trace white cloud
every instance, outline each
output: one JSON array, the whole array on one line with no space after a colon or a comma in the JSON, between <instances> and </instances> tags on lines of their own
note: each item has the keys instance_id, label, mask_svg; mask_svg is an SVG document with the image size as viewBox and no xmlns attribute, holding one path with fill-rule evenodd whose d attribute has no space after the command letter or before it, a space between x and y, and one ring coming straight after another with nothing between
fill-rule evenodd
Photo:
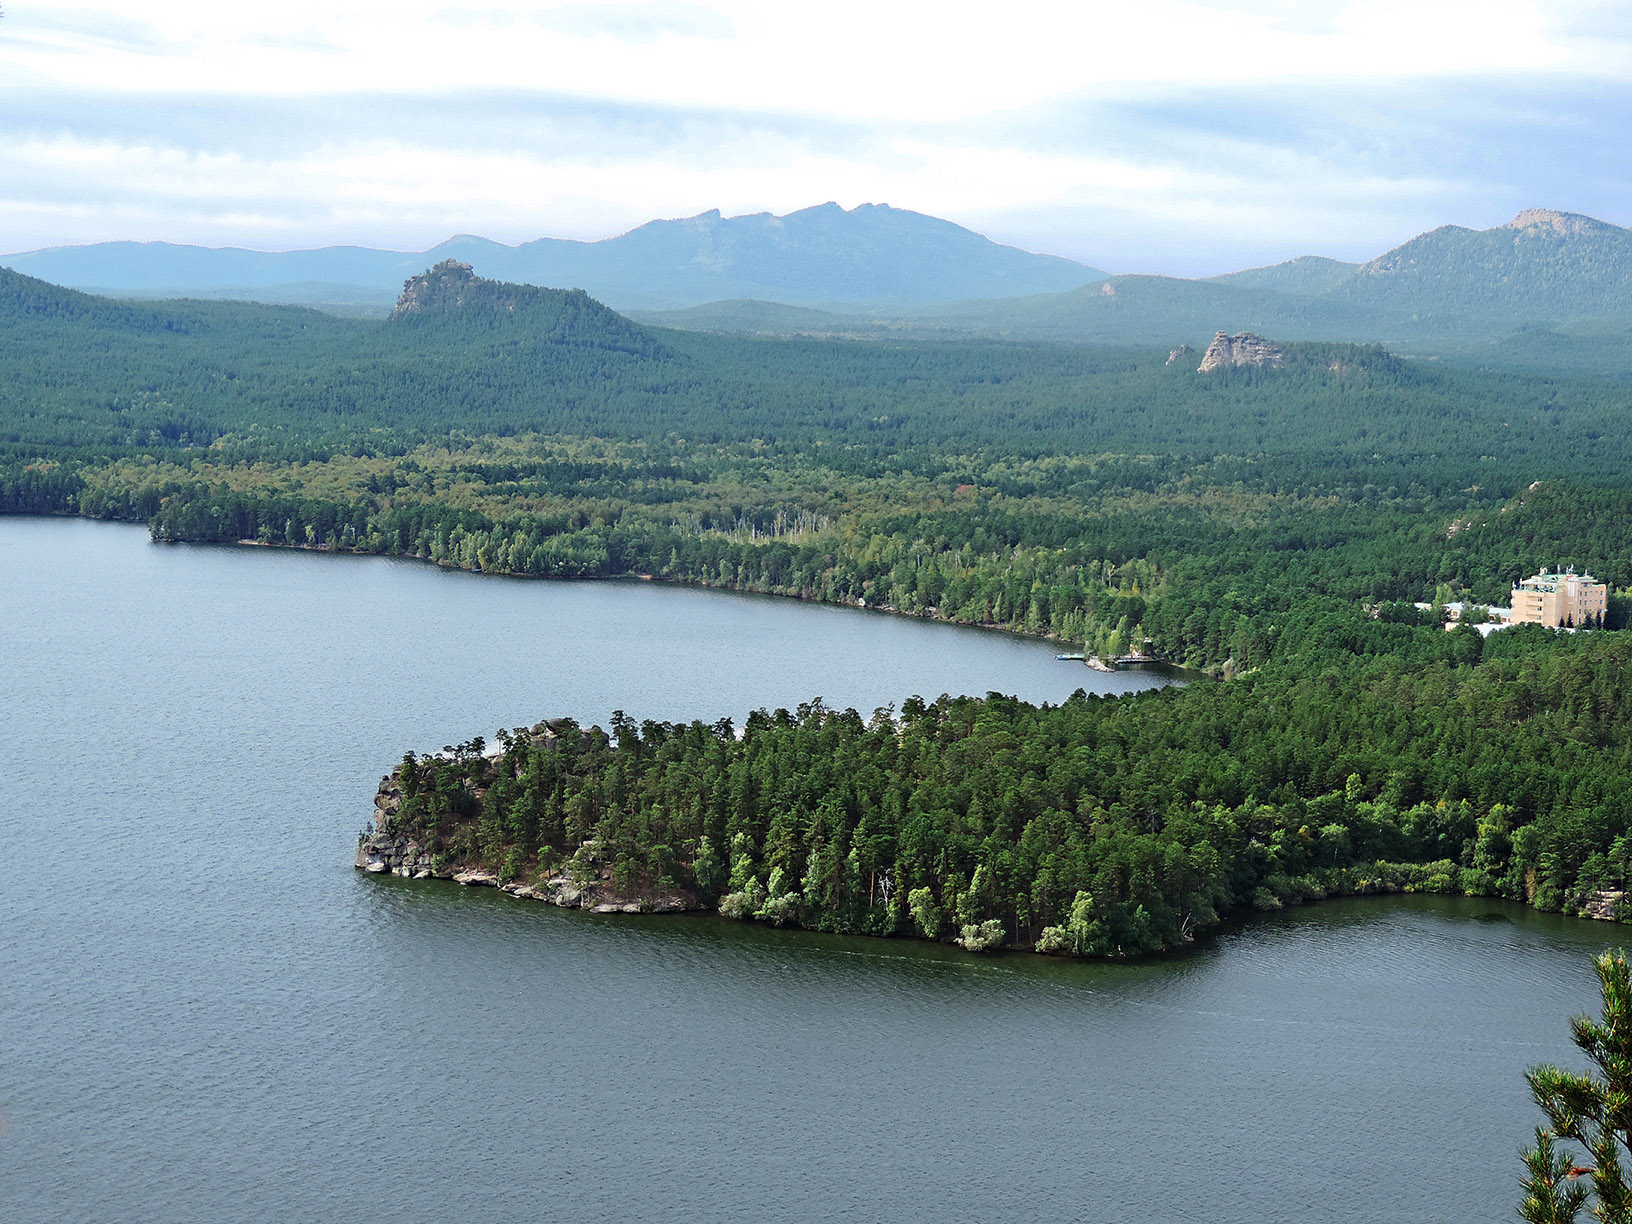
<instances>
[{"instance_id":1,"label":"white cloud","mask_svg":"<svg viewBox=\"0 0 1632 1224\"><path fill-rule=\"evenodd\" d=\"M1194 252L1270 240L1285 255L1303 252L1285 245L1383 234L1399 200L1430 200L1448 189L1440 180L1359 174L1322 189L1319 159L1290 153L1241 159L1240 166L1156 164L1064 151L1029 151L921 136L888 140L864 156L816 149L777 133L749 130L714 147L706 161L651 150L614 161L583 154L542 156L526 150L428 146L394 139L327 143L288 155L204 154L171 145L63 138L26 141L0 150L0 179L32 179L71 200L73 182L119 185L108 200L127 236L211 244L242 243L273 248L351 241L421 250L459 230L514 243L546 235L599 239L659 216L685 216L717 207L728 213L793 210L830 197L847 206L877 201L957 219L1020 246L1061 253L1116 270L1219 270ZM67 210L41 245L107 238L103 215L82 208ZM0 234L41 224L37 208L0 201ZM1367 227L1352 223L1356 208L1368 213ZM661 184L662 203L652 202L652 184Z\"/></svg>"},{"instance_id":2,"label":"white cloud","mask_svg":"<svg viewBox=\"0 0 1632 1224\"><path fill-rule=\"evenodd\" d=\"M107 37L123 20L115 7L77 10L78 39L62 28L51 48L0 44L0 60L53 77L62 84L134 92L189 90L283 94L327 90L519 88L681 107L743 108L915 122L964 118L1122 86L1437 76L1473 73L1602 70L1612 66L1530 0L1358 0L1301 5L1148 0L1141 4L1030 2L998 12L986 4L831 0L817 9L730 0L712 3L498 4L453 8L438 0L325 4L297 0L266 7L158 0L143 7L150 34L124 45ZM19 37L32 28L27 10L11 19ZM163 72L154 72L153 47L169 47Z\"/></svg>"},{"instance_id":3,"label":"white cloud","mask_svg":"<svg viewBox=\"0 0 1632 1224\"><path fill-rule=\"evenodd\" d=\"M1632 40L1594 37L1609 11L1597 0L1169 0L990 4L833 0L816 10L736 0L621 0L612 3L286 0L275 7L149 0L136 21L108 0L83 0L74 8L8 7L0 43L0 249L125 236L272 246L348 241L423 247L457 230L514 241L550 234L598 239L656 216L794 209L821 201L886 201L988 229L1007 240L1114 266L1162 266L1160 250L1238 250L1279 241L1286 255L1321 246L1320 229L1356 244L1443 219L1483 189L1492 208L1525 191L1519 152L1556 180L1622 199L1624 171L1564 163L1613 126L1592 112L1627 94ZM1563 101L1537 95L1533 122L1522 113L1525 82L1574 82ZM1455 112L1492 143L1483 165L1444 116Z\"/></svg>"}]
</instances>

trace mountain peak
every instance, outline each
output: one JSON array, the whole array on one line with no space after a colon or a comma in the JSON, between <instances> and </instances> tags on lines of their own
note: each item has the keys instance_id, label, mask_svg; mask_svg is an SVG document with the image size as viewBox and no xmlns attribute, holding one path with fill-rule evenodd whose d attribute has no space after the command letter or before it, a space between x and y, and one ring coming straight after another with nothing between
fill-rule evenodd
<instances>
[{"instance_id":1,"label":"mountain peak","mask_svg":"<svg viewBox=\"0 0 1632 1224\"><path fill-rule=\"evenodd\" d=\"M687 217L653 220L614 238L593 242L546 238L513 247L462 234L426 252L393 252L351 247L272 253L217 251L194 247L86 247L6 259L17 270L61 283L104 290L183 295L267 293L272 300L365 302L388 310L405 288L414 289L400 313L423 313L433 301L457 306L461 291L472 291L473 280L443 266L417 285L405 285L404 279L450 257L508 286L576 285L630 308L672 308L743 297L808 305L952 302L1068 291L1106 275L1079 263L1005 247L951 222L882 203L862 203L849 210L832 200L785 215L725 216L718 207ZM515 312L529 303L517 297Z\"/></svg>"},{"instance_id":2,"label":"mountain peak","mask_svg":"<svg viewBox=\"0 0 1632 1224\"><path fill-rule=\"evenodd\" d=\"M1502 228L1543 233L1566 237L1573 237L1588 233L1609 231L1616 228L1598 220L1581 214L1542 208L1531 208L1522 210Z\"/></svg>"}]
</instances>

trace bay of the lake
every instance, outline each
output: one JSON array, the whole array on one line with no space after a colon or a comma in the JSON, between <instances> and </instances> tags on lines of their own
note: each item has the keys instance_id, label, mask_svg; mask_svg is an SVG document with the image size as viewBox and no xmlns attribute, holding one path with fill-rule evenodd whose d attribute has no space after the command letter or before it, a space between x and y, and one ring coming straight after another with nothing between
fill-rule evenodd
<instances>
[{"instance_id":1,"label":"bay of the lake","mask_svg":"<svg viewBox=\"0 0 1632 1224\"><path fill-rule=\"evenodd\" d=\"M819 936L701 917L590 916L444 883L366 877L349 866L378 779L400 756L555 715L711 720L821 698L868 713L912 694L1001 691L1038 701L1154 683L1055 662L1053 645L870 613L634 582L552 583L486 578L375 558L151 544L139 529L70 520L0 519L0 723L5 732L0 925L0 1220L27 1222L602 1220L1180 1221L1327 1224L1515 1219L1519 1148L1537 1121L1521 1073L1543 1059L1572 1063L1566 1017L1596 1004L1589 955L1614 940L1614 929L1481 900L1361 898L1249 919L1172 958L1125 965L966 955L943 945Z\"/></svg>"}]
</instances>

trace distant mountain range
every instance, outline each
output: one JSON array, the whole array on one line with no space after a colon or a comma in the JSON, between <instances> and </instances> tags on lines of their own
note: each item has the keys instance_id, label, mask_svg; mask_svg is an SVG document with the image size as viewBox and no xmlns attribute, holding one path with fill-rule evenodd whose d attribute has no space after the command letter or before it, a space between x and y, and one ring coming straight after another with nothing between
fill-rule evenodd
<instances>
[{"instance_id":1,"label":"distant mountain range","mask_svg":"<svg viewBox=\"0 0 1632 1224\"><path fill-rule=\"evenodd\" d=\"M1399 352L1493 365L1621 374L1632 372L1632 231L1576 214L1534 208L1489 231L1440 226L1362 265L1312 256L1203 279L1109 274L1082 264L1002 246L953 223L879 204L844 209L829 203L779 217L768 214L727 218L714 211L681 221L654 221L617 238L591 243L544 239L514 247L465 236L412 255L347 246L280 254L130 242L59 248L0 259L0 263L50 282L113 295L221 297L304 304L342 311L387 314L406 279L450 258L495 281L578 288L645 323L683 329L769 335L972 336L1044 342L1163 345L1204 343L1215 331L1253 331L1282 339L1382 343Z\"/></svg>"},{"instance_id":2,"label":"distant mountain range","mask_svg":"<svg viewBox=\"0 0 1632 1224\"><path fill-rule=\"evenodd\" d=\"M55 248L0 258L0 264L43 280L91 292L149 297L220 297L381 311L390 308L406 279L447 258L470 264L486 279L584 290L619 310L680 308L742 297L848 309L1059 292L1105 278L1106 273L1072 261L1003 246L950 222L884 205L862 205L848 211L831 203L780 216L765 214L728 218L713 210L688 219L654 221L615 238L591 243L547 238L512 247L477 237L459 236L423 252L405 253L350 246L277 253L156 243L113 243Z\"/></svg>"},{"instance_id":3,"label":"distant mountain range","mask_svg":"<svg viewBox=\"0 0 1632 1224\"><path fill-rule=\"evenodd\" d=\"M1426 233L1362 265L1308 255L1276 265L1196 280L1145 275L1115 276L1061 293L820 315L764 303L722 302L678 312L636 312L642 322L677 327L765 334L965 334L1025 341L1156 345L1203 342L1216 331L1253 331L1286 339L1383 343L1396 350L1498 366L1620 374L1632 372L1632 231L1572 213L1533 209L1484 232L1449 225Z\"/></svg>"}]
</instances>

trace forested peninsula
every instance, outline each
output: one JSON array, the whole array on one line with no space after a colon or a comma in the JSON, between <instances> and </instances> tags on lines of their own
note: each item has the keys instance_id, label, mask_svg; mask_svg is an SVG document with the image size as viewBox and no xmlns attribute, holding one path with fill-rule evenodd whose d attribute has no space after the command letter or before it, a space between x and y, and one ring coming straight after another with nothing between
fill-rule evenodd
<instances>
[{"instance_id":1,"label":"forested peninsula","mask_svg":"<svg viewBox=\"0 0 1632 1224\"><path fill-rule=\"evenodd\" d=\"M503 734L496 754L474 740L437 756L407 757L382 785L374 832L360 842L358 867L495 884L559 904L630 910L716 908L724 915L833 931L952 939L974 952L1009 945L1084 955L1126 955L1177 947L1233 909L1269 909L1330 895L1417 891L1508 897L1553 910L1617 918L1632 843L1632 759L1624 726L1632 714L1631 645L1624 634L1583 634L1559 643L1551 630L1521 627L1483 641L1471 627L1448 633L1373 622L1356 634L1316 617L1287 629L1342 638L1341 647L1220 684L1170 688L1133 697L1076 697L1042 708L1004 697L915 699L867 718L812 702L796 710L756 711L742 725L614 720L607 731L560 720Z\"/></svg>"},{"instance_id":2,"label":"forested peninsula","mask_svg":"<svg viewBox=\"0 0 1632 1224\"><path fill-rule=\"evenodd\" d=\"M758 339L642 329L581 293L499 285L447 264L412 282L391 320L345 320L299 309L224 303L126 303L74 293L0 269L0 510L146 521L154 538L383 553L489 573L581 577L632 575L845 603L1046 636L1102 654L1138 647L1225 681L1042 709L1003 699L900 697L893 711L757 711L737 726L618 721L603 731L562 722L402 763L375 835L399 844L375 857L415 874L477 873L539 892L634 906L698 905L773 922L1105 955L1174 947L1227 912L1343 892L1412 888L1507 896L1548 909L1616 915L1626 880L1628 729L1625 670L1632 455L1624 381L1419 364L1366 345L1262 343L1275 359L1199 371L1206 336L1175 335L1171 351L926 340ZM1603 631L1444 631L1438 607L1454 600L1497 604L1517 578L1560 563L1591 570L1613 585Z\"/></svg>"}]
</instances>

